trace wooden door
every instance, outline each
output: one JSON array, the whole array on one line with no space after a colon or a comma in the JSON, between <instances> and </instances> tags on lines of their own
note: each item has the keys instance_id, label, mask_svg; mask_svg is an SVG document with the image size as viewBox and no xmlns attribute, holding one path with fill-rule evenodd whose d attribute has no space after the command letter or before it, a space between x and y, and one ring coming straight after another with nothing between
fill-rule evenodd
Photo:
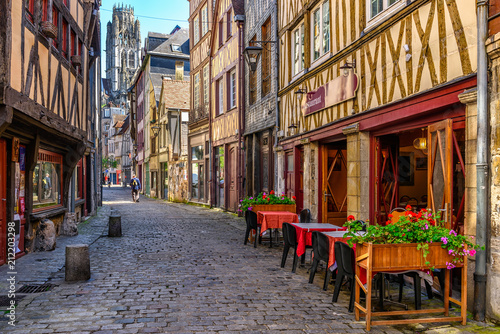
<instances>
[{"instance_id":1,"label":"wooden door","mask_svg":"<svg viewBox=\"0 0 500 334\"><path fill-rule=\"evenodd\" d=\"M228 178L229 196L227 206L228 204L228 210L232 211L236 211L238 202L237 189L237 146L234 144L229 147L228 154Z\"/></svg>"},{"instance_id":2,"label":"wooden door","mask_svg":"<svg viewBox=\"0 0 500 334\"><path fill-rule=\"evenodd\" d=\"M377 167L377 172L376 187L377 191L376 204L376 215L377 223L384 225L388 219L388 215L391 211L393 209L397 207L399 203L399 187L398 164L399 141L397 136L384 136L376 139Z\"/></svg>"},{"instance_id":3,"label":"wooden door","mask_svg":"<svg viewBox=\"0 0 500 334\"><path fill-rule=\"evenodd\" d=\"M294 166L293 151L290 151L285 153L285 193L287 197L292 198L293 195L294 197L295 182L294 171Z\"/></svg>"},{"instance_id":4,"label":"wooden door","mask_svg":"<svg viewBox=\"0 0 500 334\"><path fill-rule=\"evenodd\" d=\"M0 266L6 262L6 249L7 233L6 229L7 223L7 214L6 210L7 194L7 157L6 150L7 152L6 142L4 139L0 139Z\"/></svg>"},{"instance_id":5,"label":"wooden door","mask_svg":"<svg viewBox=\"0 0 500 334\"><path fill-rule=\"evenodd\" d=\"M341 226L347 221L347 163L346 159L347 155L347 150L343 147L330 146L325 146L323 153L323 168L324 174L322 182L322 191L323 199L322 203L323 207L323 218L322 222Z\"/></svg>"},{"instance_id":6,"label":"wooden door","mask_svg":"<svg viewBox=\"0 0 500 334\"><path fill-rule=\"evenodd\" d=\"M453 209L453 136L452 120L448 119L428 126L428 206L435 212L442 211L441 219L445 221L445 227L450 228Z\"/></svg>"}]
</instances>

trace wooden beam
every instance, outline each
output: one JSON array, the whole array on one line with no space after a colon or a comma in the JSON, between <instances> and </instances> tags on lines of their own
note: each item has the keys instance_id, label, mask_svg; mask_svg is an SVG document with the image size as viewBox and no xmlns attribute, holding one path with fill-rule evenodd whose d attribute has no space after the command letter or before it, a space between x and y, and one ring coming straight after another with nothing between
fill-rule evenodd
<instances>
[{"instance_id":1,"label":"wooden beam","mask_svg":"<svg viewBox=\"0 0 500 334\"><path fill-rule=\"evenodd\" d=\"M9 106L4 105L0 105L0 135L9 127L12 122L13 116L13 108Z\"/></svg>"},{"instance_id":2,"label":"wooden beam","mask_svg":"<svg viewBox=\"0 0 500 334\"><path fill-rule=\"evenodd\" d=\"M3 22L0 25L0 85L10 85L10 76L12 39L12 27L11 10L12 0L7 0L5 1L0 1L0 22Z\"/></svg>"}]
</instances>

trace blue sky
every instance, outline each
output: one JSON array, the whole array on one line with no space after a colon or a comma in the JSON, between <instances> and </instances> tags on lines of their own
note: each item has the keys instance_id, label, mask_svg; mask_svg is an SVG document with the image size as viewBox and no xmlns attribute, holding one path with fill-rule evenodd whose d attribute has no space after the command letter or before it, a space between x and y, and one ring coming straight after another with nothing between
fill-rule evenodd
<instances>
[{"instance_id":1,"label":"blue sky","mask_svg":"<svg viewBox=\"0 0 500 334\"><path fill-rule=\"evenodd\" d=\"M100 12L101 24L101 40L103 79L105 76L105 58L106 28L108 21L112 21L112 13L113 5L131 5L134 9L135 18L139 19L141 28L141 46L144 47L144 40L149 31L163 33L170 33L175 26L178 25L183 28L188 28L189 4L188 0L131 0L116 2L112 0L102 0L102 4Z\"/></svg>"}]
</instances>

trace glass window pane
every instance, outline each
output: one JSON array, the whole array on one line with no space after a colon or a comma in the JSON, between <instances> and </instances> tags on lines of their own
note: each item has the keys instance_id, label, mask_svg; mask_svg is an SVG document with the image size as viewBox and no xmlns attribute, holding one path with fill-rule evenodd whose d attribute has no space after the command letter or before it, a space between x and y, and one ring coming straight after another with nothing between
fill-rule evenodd
<instances>
[{"instance_id":1,"label":"glass window pane","mask_svg":"<svg viewBox=\"0 0 500 334\"><path fill-rule=\"evenodd\" d=\"M39 183L39 178L40 166L41 165L37 164L33 172L33 202L35 203L40 201L39 194L39 188L40 184Z\"/></svg>"},{"instance_id":2,"label":"glass window pane","mask_svg":"<svg viewBox=\"0 0 500 334\"><path fill-rule=\"evenodd\" d=\"M294 74L297 74L300 70L300 29L297 29L294 33L294 56L293 54L294 60Z\"/></svg>"},{"instance_id":3,"label":"glass window pane","mask_svg":"<svg viewBox=\"0 0 500 334\"><path fill-rule=\"evenodd\" d=\"M287 170L291 172L292 171L294 170L293 157L293 155L291 154L289 155L287 155Z\"/></svg>"},{"instance_id":4,"label":"glass window pane","mask_svg":"<svg viewBox=\"0 0 500 334\"><path fill-rule=\"evenodd\" d=\"M320 44L321 40L320 31L320 11L318 8L313 14L313 60L319 59L320 55L321 46Z\"/></svg>"},{"instance_id":5,"label":"glass window pane","mask_svg":"<svg viewBox=\"0 0 500 334\"><path fill-rule=\"evenodd\" d=\"M383 11L383 0L371 0L371 18L372 18L378 14Z\"/></svg>"},{"instance_id":6,"label":"glass window pane","mask_svg":"<svg viewBox=\"0 0 500 334\"><path fill-rule=\"evenodd\" d=\"M204 197L204 166L200 164L199 167L199 173L198 177L199 181L198 183L199 191L199 199L203 199Z\"/></svg>"},{"instance_id":7,"label":"glass window pane","mask_svg":"<svg viewBox=\"0 0 500 334\"><path fill-rule=\"evenodd\" d=\"M198 198L199 193L198 192L199 187L198 182L198 171L199 173L198 166L199 166L198 163L193 163L192 166L192 189L191 187L192 197L194 198Z\"/></svg>"},{"instance_id":8,"label":"glass window pane","mask_svg":"<svg viewBox=\"0 0 500 334\"><path fill-rule=\"evenodd\" d=\"M325 2L322 7L323 15L323 53L326 53L330 51L330 19L329 2Z\"/></svg>"},{"instance_id":9,"label":"glass window pane","mask_svg":"<svg viewBox=\"0 0 500 334\"><path fill-rule=\"evenodd\" d=\"M305 50L304 43L304 33L305 29L304 28L304 24L302 24L300 29L301 39L300 46L301 44L301 69L304 69L304 61L305 57L304 54Z\"/></svg>"},{"instance_id":10,"label":"glass window pane","mask_svg":"<svg viewBox=\"0 0 500 334\"><path fill-rule=\"evenodd\" d=\"M203 147L202 145L200 146L192 147L192 160L202 160L203 156Z\"/></svg>"}]
</instances>

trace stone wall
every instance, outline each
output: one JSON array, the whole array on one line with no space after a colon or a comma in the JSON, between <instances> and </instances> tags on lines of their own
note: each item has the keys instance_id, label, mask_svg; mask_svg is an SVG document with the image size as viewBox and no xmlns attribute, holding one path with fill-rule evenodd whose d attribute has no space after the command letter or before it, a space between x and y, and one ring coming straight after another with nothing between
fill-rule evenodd
<instances>
[{"instance_id":1,"label":"stone wall","mask_svg":"<svg viewBox=\"0 0 500 334\"><path fill-rule=\"evenodd\" d=\"M188 198L188 179L187 175L188 171L187 160L182 160L180 161L170 161L168 169L169 176L168 181L168 200L174 202L187 202Z\"/></svg>"},{"instance_id":2,"label":"stone wall","mask_svg":"<svg viewBox=\"0 0 500 334\"><path fill-rule=\"evenodd\" d=\"M304 181L303 187L304 195L303 193L304 208L310 209L311 213L311 217L313 221L318 221L318 181L318 167L319 146L318 142L312 142L304 145L304 173L303 171L304 178L303 183Z\"/></svg>"}]
</instances>

